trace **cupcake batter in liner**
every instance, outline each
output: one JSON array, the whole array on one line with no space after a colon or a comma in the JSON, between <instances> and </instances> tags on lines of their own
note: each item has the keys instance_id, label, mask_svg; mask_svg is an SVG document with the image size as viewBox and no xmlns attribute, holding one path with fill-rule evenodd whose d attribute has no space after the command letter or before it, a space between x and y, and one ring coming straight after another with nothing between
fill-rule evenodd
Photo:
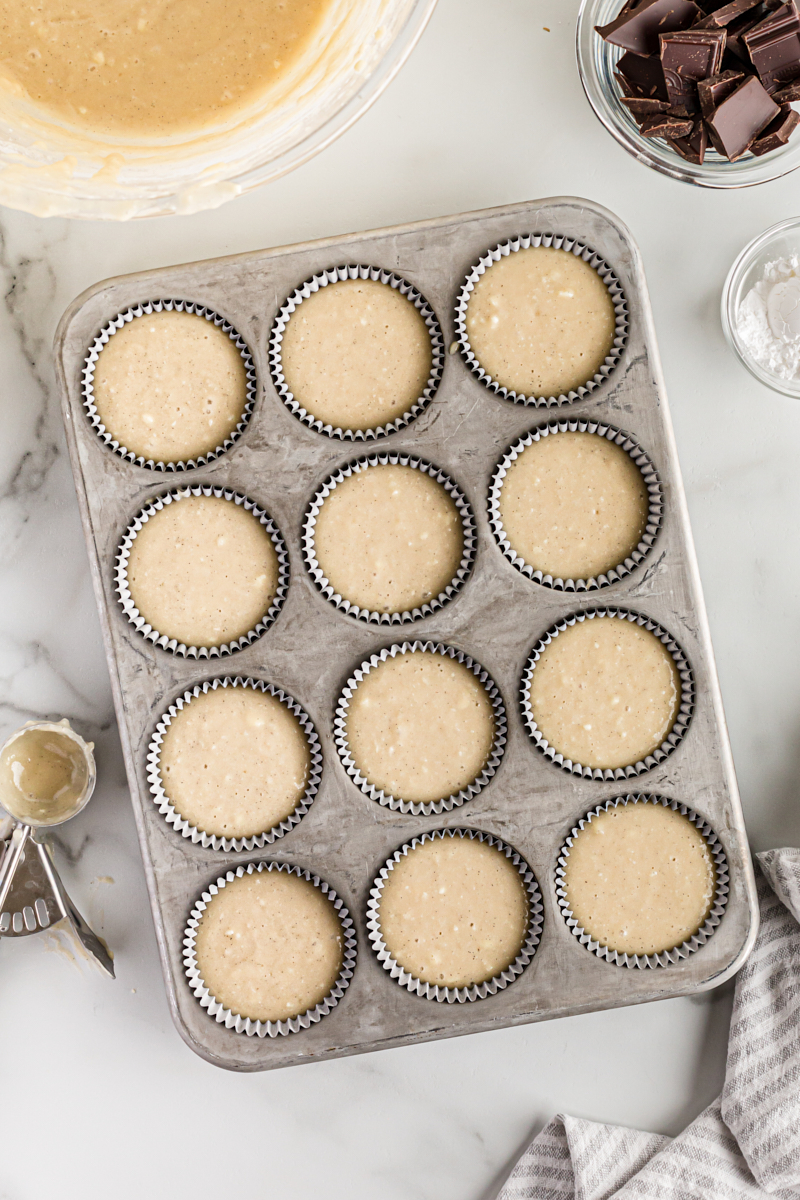
<instances>
[{"instance_id":1,"label":"cupcake batter in liner","mask_svg":"<svg viewBox=\"0 0 800 1200\"><path fill-rule=\"evenodd\" d=\"M650 459L629 434L610 425L588 420L563 420L538 427L517 440L507 451L496 467L490 484L488 509L490 523L496 539L505 556L519 570L534 582L557 590L579 592L594 590L617 583L640 565L650 551L658 535L662 518L664 501L661 481ZM628 558L605 573L585 579L557 578L536 569L515 551L508 540L502 521L500 502L504 482L510 467L527 447L543 438L564 432L587 432L608 440L628 453L641 472L648 494L649 508L646 527L641 540Z\"/></svg>"},{"instance_id":2,"label":"cupcake batter in liner","mask_svg":"<svg viewBox=\"0 0 800 1200\"><path fill-rule=\"evenodd\" d=\"M303 524L302 543L307 567L319 591L341 611L350 616L369 623L385 625L407 624L428 616L440 609L460 591L471 571L477 548L477 537L475 519L468 501L460 489L443 471L420 458L405 454L381 454L358 459L339 469L326 480L314 496L308 508ZM375 466L388 464L406 466L419 470L443 486L456 506L462 521L463 547L461 562L453 579L438 596L416 608L400 612L374 612L359 608L336 592L322 570L316 556L315 529L318 515L326 499L337 486L351 476Z\"/></svg>"},{"instance_id":3,"label":"cupcake batter in liner","mask_svg":"<svg viewBox=\"0 0 800 1200\"><path fill-rule=\"evenodd\" d=\"M84 408L92 426L103 443L123 459L135 465L164 472L173 472L191 469L209 463L231 448L239 438L248 425L256 399L257 381L255 365L248 346L235 328L224 318L206 306L181 299L159 299L134 305L116 316L102 328L89 349L82 372L82 391ZM183 461L165 462L147 459L127 449L103 425L94 402L94 376L97 362L103 349L117 332L134 319L164 311L172 311L193 314L204 318L228 335L240 354L245 368L246 382L245 406L235 430L212 452Z\"/></svg>"},{"instance_id":4,"label":"cupcake batter in liner","mask_svg":"<svg viewBox=\"0 0 800 1200\"><path fill-rule=\"evenodd\" d=\"M606 801L586 814L571 831L560 850L555 874L556 894L559 907L569 929L582 945L599 957L615 965L642 969L668 966L678 962L705 945L721 922L729 896L729 875L726 854L714 831L702 817L682 803L659 795L630 794ZM637 955L613 950L598 943L578 924L568 903L565 884L565 866L574 840L583 828L599 815L618 806L639 803L661 804L686 817L695 825L707 844L715 869L715 892L713 904L702 926L691 937L672 949L649 955Z\"/></svg>"},{"instance_id":5,"label":"cupcake batter in liner","mask_svg":"<svg viewBox=\"0 0 800 1200\"><path fill-rule=\"evenodd\" d=\"M269 1037L273 1038L299 1032L318 1022L336 1007L347 989L354 973L357 951L354 923L342 900L330 886L318 877L299 867L284 863L261 862L242 865L220 877L205 890L192 909L184 935L184 969L191 989L203 1008L220 1024L248 1036ZM260 871L275 871L297 876L311 883L321 891L333 905L341 924L344 951L342 967L332 989L319 1004L300 1015L279 1021L260 1021L244 1017L223 1006L207 989L198 967L195 948L197 931L201 919L209 903L227 883L232 883L235 879Z\"/></svg>"},{"instance_id":6,"label":"cupcake batter in liner","mask_svg":"<svg viewBox=\"0 0 800 1200\"><path fill-rule=\"evenodd\" d=\"M504 753L507 737L507 718L501 694L495 682L481 665L463 652L440 643L415 641L396 644L373 655L356 669L344 687L336 707L334 718L334 739L342 762L348 774L361 791L384 807L406 814L430 816L437 815L461 806L482 790L496 773ZM351 756L347 733L347 716L350 703L359 684L367 674L381 663L400 654L413 653L421 651L440 654L461 664L471 671L484 687L492 706L495 728L490 754L479 775L460 791L442 799L422 803L403 800L379 789L364 778Z\"/></svg>"},{"instance_id":7,"label":"cupcake batter in liner","mask_svg":"<svg viewBox=\"0 0 800 1200\"><path fill-rule=\"evenodd\" d=\"M174 701L160 719L152 738L147 758L147 775L151 794L158 810L172 827L194 843L218 851L253 851L275 842L296 826L308 811L318 792L322 773L322 755L319 739L311 719L297 702L280 688L262 681L238 676L204 682L185 692ZM245 837L227 838L202 831L181 816L171 803L163 785L160 767L161 746L167 729L176 715L197 697L219 688L227 687L251 688L274 697L296 717L307 739L310 757L309 777L304 793L291 813L272 828L261 833Z\"/></svg>"},{"instance_id":8,"label":"cupcake batter in liner","mask_svg":"<svg viewBox=\"0 0 800 1200\"><path fill-rule=\"evenodd\" d=\"M301 421L312 429L329 437L354 441L366 441L389 435L404 428L420 415L431 401L440 383L444 362L444 348L443 337L438 321L430 305L420 292L400 276L376 267L360 265L344 265L315 275L298 287L285 302L276 316L269 342L270 369L275 388L288 409ZM304 408L294 397L285 380L282 361L282 344L284 332L292 315L305 300L329 284L356 279L377 281L398 291L417 309L429 333L431 344L431 370L421 395L408 410L391 422L365 430L342 429L325 423Z\"/></svg>"},{"instance_id":9,"label":"cupcake batter in liner","mask_svg":"<svg viewBox=\"0 0 800 1200\"><path fill-rule=\"evenodd\" d=\"M203 658L223 656L244 648L256 640L273 624L281 610L289 587L289 556L281 534L272 520L259 506L245 496L232 490L204 485L197 485L158 496L143 508L128 527L120 543L116 558L116 589L120 606L126 617L140 635L160 648L182 657ZM276 554L278 563L278 583L275 595L268 610L253 628L239 638L221 645L199 647L184 644L159 632L150 625L135 606L128 586L127 568L131 547L138 533L151 517L171 503L177 503L188 496L202 496L225 499L243 507L255 516L268 533Z\"/></svg>"},{"instance_id":10,"label":"cupcake batter in liner","mask_svg":"<svg viewBox=\"0 0 800 1200\"><path fill-rule=\"evenodd\" d=\"M547 233L521 235L497 245L486 252L468 274L459 294L455 312L455 330L463 358L474 375L488 388L501 397L519 404L538 407L556 407L585 398L607 379L617 366L627 342L628 326L628 313L626 300L617 276L609 265L594 251L577 240L561 235ZM477 282L493 264L511 253L539 246L563 250L581 259L596 271L608 290L615 311L615 326L613 343L604 361L595 375L576 388L556 396L530 396L515 392L499 383L484 370L472 348L467 333L466 318L469 301Z\"/></svg>"},{"instance_id":11,"label":"cupcake batter in liner","mask_svg":"<svg viewBox=\"0 0 800 1200\"><path fill-rule=\"evenodd\" d=\"M532 870L516 850L493 835L480 830L457 828L428 832L401 846L385 863L375 880L371 890L367 910L367 927L371 944L380 964L400 986L423 998L451 1004L476 1001L497 993L514 982L533 958L541 938L543 922L543 907L540 889ZM490 980L465 987L448 987L424 982L405 971L389 952L382 936L379 917L381 897L387 878L396 865L417 846L436 839L456 837L477 840L501 851L518 870L526 890L529 910L527 935L518 955L508 967Z\"/></svg>"},{"instance_id":12,"label":"cupcake batter in liner","mask_svg":"<svg viewBox=\"0 0 800 1200\"><path fill-rule=\"evenodd\" d=\"M619 608L607 608L587 611L569 616L561 620L548 631L534 647L527 661L521 683L520 697L522 716L529 735L539 750L558 767L587 779L610 781L621 780L642 774L665 760L682 740L689 726L694 709L695 694L693 673L684 653L670 633L657 623L644 615ZM567 758L547 742L535 722L528 695L533 673L544 650L561 632L579 622L597 618L612 618L630 621L654 634L663 644L672 657L680 680L681 692L679 709L671 730L661 745L643 759L629 765L611 769L593 768Z\"/></svg>"}]
</instances>

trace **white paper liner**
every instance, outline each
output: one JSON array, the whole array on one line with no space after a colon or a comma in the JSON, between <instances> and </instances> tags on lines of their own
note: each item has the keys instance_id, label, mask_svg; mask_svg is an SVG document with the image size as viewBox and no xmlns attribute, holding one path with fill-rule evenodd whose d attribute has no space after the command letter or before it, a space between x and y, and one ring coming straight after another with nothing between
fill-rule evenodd
<instances>
[{"instance_id":1,"label":"white paper liner","mask_svg":"<svg viewBox=\"0 0 800 1200\"><path fill-rule=\"evenodd\" d=\"M237 1032L252 1036L273 1038L299 1032L318 1022L337 1006L353 977L357 953L354 923L342 900L328 884L306 870L284 863L261 862L237 866L208 886L192 909L184 935L184 968L191 989L201 1004L216 1021ZM342 968L330 992L319 1004L299 1015L278 1022L253 1020L233 1012L211 995L202 978L197 962L195 945L197 930L203 915L210 902L226 884L244 876L262 870L283 872L307 880L320 889L333 905L341 923L344 948Z\"/></svg>"},{"instance_id":2,"label":"white paper liner","mask_svg":"<svg viewBox=\"0 0 800 1200\"><path fill-rule=\"evenodd\" d=\"M403 845L387 860L373 884L367 908L367 927L371 944L382 966L400 986L421 997L439 1002L462 1003L483 999L504 989L518 977L533 958L540 940L543 922L543 907L540 889L533 872L527 863L516 850L495 836L480 830L456 828L428 832ZM529 907L528 931L522 947L516 958L504 971L485 982L464 987L447 987L424 982L405 971L392 956L383 939L380 927L380 903L386 880L396 864L417 846L432 840L446 837L466 837L495 847L504 854L518 870L526 888Z\"/></svg>"},{"instance_id":3,"label":"white paper liner","mask_svg":"<svg viewBox=\"0 0 800 1200\"><path fill-rule=\"evenodd\" d=\"M559 907L568 927L581 944L598 956L615 965L641 969L669 966L687 957L706 943L722 920L729 896L729 875L726 855L714 831L702 817L682 803L659 795L631 794L608 800L587 813L572 830L561 849L556 867L556 893ZM595 941L577 922L568 903L565 884L565 865L574 840L582 829L594 818L614 807L637 803L654 803L668 807L686 817L697 827L707 844L714 863L716 876L714 903L702 927L688 939L674 948L651 955L633 955L608 948Z\"/></svg>"},{"instance_id":4,"label":"white paper liner","mask_svg":"<svg viewBox=\"0 0 800 1200\"><path fill-rule=\"evenodd\" d=\"M82 391L84 407L91 424L103 444L127 461L139 466L166 472L187 470L211 462L232 447L247 427L256 400L257 382L255 365L248 346L235 328L224 318L206 306L181 299L158 299L137 304L120 313L104 326L94 340L88 352L82 372ZM118 441L103 425L94 402L94 376L96 364L104 347L117 332L133 319L161 311L185 312L203 317L227 334L238 350L243 360L246 376L245 406L235 430L213 451L195 458L173 462L155 461L136 454Z\"/></svg>"},{"instance_id":5,"label":"white paper liner","mask_svg":"<svg viewBox=\"0 0 800 1200\"><path fill-rule=\"evenodd\" d=\"M522 715L529 734L537 748L556 765L565 770L588 779L609 781L620 780L642 774L662 762L678 745L687 731L693 714L695 693L693 673L684 652L669 632L645 615L620 608L609 607L570 615L549 629L534 647L526 663L522 679L520 696ZM663 743L645 758L627 766L613 769L591 768L569 759L552 747L540 732L534 718L528 695L536 664L547 645L565 629L579 622L596 618L608 618L628 620L653 633L663 644L673 658L681 682L681 695L679 709L673 727Z\"/></svg>"},{"instance_id":6,"label":"white paper liner","mask_svg":"<svg viewBox=\"0 0 800 1200\"><path fill-rule=\"evenodd\" d=\"M501 243L486 251L467 275L457 300L455 329L462 355L470 369L485 386L498 395L519 404L538 407L552 407L564 405L586 397L609 377L617 365L627 342L628 328L628 314L626 300L617 276L609 265L593 250L575 239L561 235L546 233L522 235ZM482 367L469 342L466 326L466 313L470 297L479 278L495 263L503 257L520 250L540 246L559 249L572 253L596 270L608 289L615 311L615 332L613 344L596 374L577 388L556 396L527 396L509 389L497 382Z\"/></svg>"},{"instance_id":7,"label":"white paper liner","mask_svg":"<svg viewBox=\"0 0 800 1200\"><path fill-rule=\"evenodd\" d=\"M116 591L121 608L138 633L158 647L180 656L191 658L205 658L223 656L243 648L259 638L276 619L283 605L289 585L289 557L283 538L271 518L252 500L233 490L205 485L196 485L173 491L156 497L141 510L128 527L120 543L115 562ZM127 565L132 544L141 529L151 517L171 503L179 502L189 496L202 496L221 498L242 506L256 517L268 532L276 553L278 562L278 583L275 595L269 609L253 629L229 643L208 647L187 646L154 629L138 611L131 596L127 579Z\"/></svg>"},{"instance_id":8,"label":"white paper liner","mask_svg":"<svg viewBox=\"0 0 800 1200\"><path fill-rule=\"evenodd\" d=\"M495 682L484 668L464 652L440 643L415 641L397 644L376 653L358 667L347 681L337 704L334 717L334 739L342 762L348 774L362 792L383 806L402 813L428 816L445 812L461 806L482 790L495 774L503 756L507 739L507 718L501 694ZM346 723L349 704L360 683L369 672L392 656L420 651L441 654L463 665L472 672L484 687L493 710L495 732L489 757L479 775L460 791L442 799L426 802L407 801L382 791L368 781L360 772L350 753Z\"/></svg>"},{"instance_id":9,"label":"white paper liner","mask_svg":"<svg viewBox=\"0 0 800 1200\"><path fill-rule=\"evenodd\" d=\"M522 573L534 582L556 590L580 592L600 589L620 581L642 563L654 544L660 528L663 510L663 489L657 473L650 459L629 434L610 425L595 421L567 419L536 428L517 440L507 451L496 467L490 484L488 509L490 524L496 539L506 558ZM605 573L583 579L553 577L527 563L511 546L502 522L500 503L503 485L509 469L526 448L545 437L557 435L564 432L587 432L606 439L625 450L639 469L648 492L648 519L642 538L628 558Z\"/></svg>"},{"instance_id":10,"label":"white paper liner","mask_svg":"<svg viewBox=\"0 0 800 1200\"><path fill-rule=\"evenodd\" d=\"M307 426L330 437L348 440L370 440L399 431L419 416L430 402L440 383L445 358L443 336L437 319L430 305L422 294L402 277L377 267L361 265L343 265L315 275L300 285L284 303L276 317L270 337L270 367L273 383L279 395L291 412ZM282 337L291 316L301 303L324 286L349 279L357 279L378 281L396 290L415 306L423 320L430 336L432 361L430 374L421 395L408 410L391 422L368 430L343 429L325 423L306 410L294 397L285 380L282 367Z\"/></svg>"},{"instance_id":11,"label":"white paper liner","mask_svg":"<svg viewBox=\"0 0 800 1200\"><path fill-rule=\"evenodd\" d=\"M319 591L340 610L350 616L370 623L388 625L407 624L426 617L439 610L461 590L471 570L477 549L477 537L475 519L468 501L458 486L442 470L415 455L386 453L358 459L337 470L323 484L312 499L304 519L302 537L304 555L309 572ZM459 567L454 577L440 594L419 607L401 612L383 613L359 608L336 592L321 568L316 556L315 539L315 528L318 515L326 499L339 483L350 476L375 466L388 464L406 466L419 470L443 486L455 504L461 518L463 535L463 553Z\"/></svg>"},{"instance_id":12,"label":"white paper liner","mask_svg":"<svg viewBox=\"0 0 800 1200\"><path fill-rule=\"evenodd\" d=\"M295 700L281 689L264 681L239 676L229 677L199 683L178 697L161 717L151 740L147 760L147 775L151 794L158 810L175 830L196 844L218 851L252 851L274 842L295 827L308 811L318 792L322 771L322 755L318 736L309 716ZM297 718L306 737L310 756L309 778L304 792L293 811L276 825L255 835L231 838L210 834L191 824L174 808L163 785L160 767L161 747L168 727L178 714L197 697L220 688L228 687L252 688L275 698Z\"/></svg>"}]
</instances>

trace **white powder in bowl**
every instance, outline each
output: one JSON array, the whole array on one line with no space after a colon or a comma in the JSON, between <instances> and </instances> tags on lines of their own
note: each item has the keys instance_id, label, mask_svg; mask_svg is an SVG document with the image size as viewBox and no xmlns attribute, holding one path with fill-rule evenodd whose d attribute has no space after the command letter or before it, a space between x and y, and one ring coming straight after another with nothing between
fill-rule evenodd
<instances>
[{"instance_id":1,"label":"white powder in bowl","mask_svg":"<svg viewBox=\"0 0 800 1200\"><path fill-rule=\"evenodd\" d=\"M736 316L736 328L741 343L755 362L770 374L785 380L800 380L800 254L796 254L767 263L761 280L749 291L741 303Z\"/></svg>"}]
</instances>

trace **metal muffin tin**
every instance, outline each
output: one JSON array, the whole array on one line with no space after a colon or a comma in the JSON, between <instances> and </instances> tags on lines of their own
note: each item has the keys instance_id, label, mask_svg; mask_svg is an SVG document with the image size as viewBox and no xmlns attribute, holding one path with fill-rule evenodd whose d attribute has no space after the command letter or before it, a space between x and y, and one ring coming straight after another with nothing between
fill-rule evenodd
<instances>
[{"instance_id":1,"label":"metal muffin tin","mask_svg":"<svg viewBox=\"0 0 800 1200\"><path fill-rule=\"evenodd\" d=\"M739 968L752 946L758 924L755 888L641 260L627 229L611 213L581 198L556 198L116 278L97 285L75 300L61 321L54 345L66 430L106 647L119 725L170 1007L178 1030L191 1048L212 1063L234 1070L260 1070L700 991L720 983ZM296 287L312 275L343 264L364 264L396 272L420 290L437 314L448 347L442 381L431 403L413 423L375 443L375 451L420 456L445 470L467 496L477 519L478 549L471 576L449 604L421 620L398 626L369 625L339 611L319 593L304 564L301 538L307 505L327 476L359 455L359 448L316 432L294 417L275 390L269 367L269 340L275 315ZM250 346L259 378L253 417L234 447L210 463L186 472L180 484L223 486L246 494L273 517L290 550L291 582L282 612L261 638L222 661L179 658L141 639L124 615L114 590L114 561L122 534L144 504L177 484L158 472L124 461L103 445L82 406L81 373L88 350L103 325L133 304L175 297L207 305L230 321ZM454 825L493 833L518 850L536 874L545 903L542 939L533 960L508 988L475 1003L438 1004L410 993L391 979L371 950L366 924L370 887L389 855L418 834ZM182 837L160 814L147 785L147 752L155 727L176 696L217 675L251 676L279 686L303 706L319 732L324 757L320 790L308 814L280 840L256 853L217 852ZM339 1005L316 1025L284 1038L249 1037L216 1023L194 998L184 972L183 937L190 911L206 886L238 864L262 860L291 863L318 875L338 892L355 919L359 952L352 983ZM721 924L701 950L668 967L629 971L585 953L558 911L555 873L562 842L581 817L602 802L631 790L669 796L707 819L724 847L730 871L730 898ZM519 685L531 649L552 625L573 612L610 606L632 609L656 620L674 636L691 662L697 701L689 730L672 755L633 781L605 781L574 777L547 760L532 743L520 714ZM473 375L454 344L455 306L462 283L477 259L497 243L525 233L564 234L593 248L614 269L626 294L631 322L627 345L611 376L587 396L557 410L529 408L497 397ZM507 448L535 425L576 418L607 422L630 433L652 460L664 485L664 521L653 549L626 577L598 591L571 593L540 586L516 570L495 540L489 522L488 497L492 473ZM334 742L334 710L343 685L363 659L395 642L414 639L455 645L481 663L501 689L508 717L508 743L496 774L480 793L452 812L424 817L393 811L374 802L347 776Z\"/></svg>"}]
</instances>

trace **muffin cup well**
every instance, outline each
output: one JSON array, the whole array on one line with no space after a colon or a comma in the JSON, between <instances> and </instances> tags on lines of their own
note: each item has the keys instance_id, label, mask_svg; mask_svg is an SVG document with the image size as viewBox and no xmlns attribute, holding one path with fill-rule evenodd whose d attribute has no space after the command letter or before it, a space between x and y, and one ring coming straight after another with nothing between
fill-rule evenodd
<instances>
[{"instance_id":1,"label":"muffin cup well","mask_svg":"<svg viewBox=\"0 0 800 1200\"><path fill-rule=\"evenodd\" d=\"M274 842L295 827L308 811L318 792L322 771L322 756L319 739L311 719L297 702L280 688L260 680L238 676L203 682L178 697L161 717L151 740L147 760L147 774L151 795L159 811L176 831L196 844L218 851L252 851ZM227 838L205 832L184 819L173 806L163 785L160 767L161 748L167 729L177 714L199 696L219 688L234 687L250 688L274 697L296 716L307 739L310 756L309 779L303 795L292 812L275 826L258 834L243 837Z\"/></svg>"},{"instance_id":2,"label":"muffin cup well","mask_svg":"<svg viewBox=\"0 0 800 1200\"><path fill-rule=\"evenodd\" d=\"M383 806L405 814L431 816L459 807L481 791L495 774L502 758L507 740L507 722L505 708L498 687L485 669L462 651L440 643L415 641L396 644L373 655L361 664L347 681L337 704L334 719L334 739L342 762L348 774L363 793ZM436 653L450 658L468 668L485 688L493 710L495 732L490 754L480 774L463 789L443 799L427 802L412 802L388 794L371 784L361 774L351 755L347 735L347 714L350 702L364 676L389 658L401 654L422 651Z\"/></svg>"},{"instance_id":3,"label":"muffin cup well","mask_svg":"<svg viewBox=\"0 0 800 1200\"><path fill-rule=\"evenodd\" d=\"M538 407L556 407L585 398L609 377L617 365L627 342L628 326L627 303L617 276L601 256L579 241L562 235L547 233L521 235L501 243L485 252L468 274L458 296L455 313L455 329L463 358L474 375L488 388L503 398L519 404ZM469 342L466 326L467 307L477 281L492 265L511 253L532 247L543 247L561 249L580 258L596 271L608 289L615 311L615 330L613 344L606 358L595 375L577 388L556 396L526 396L502 386L483 369Z\"/></svg>"},{"instance_id":4,"label":"muffin cup well","mask_svg":"<svg viewBox=\"0 0 800 1200\"><path fill-rule=\"evenodd\" d=\"M518 977L533 958L540 940L543 922L543 907L540 889L532 870L516 850L493 835L480 830L457 828L428 832L403 845L387 860L373 884L367 909L367 925L370 941L380 963L399 985L423 998L450 1003L463 1003L483 999L504 989ZM522 947L514 961L504 971L485 982L464 987L445 987L424 982L405 971L392 956L383 939L380 926L380 903L386 880L397 863L417 846L429 841L447 837L465 837L485 843L502 851L518 870L526 888L529 908L528 931Z\"/></svg>"},{"instance_id":5,"label":"muffin cup well","mask_svg":"<svg viewBox=\"0 0 800 1200\"><path fill-rule=\"evenodd\" d=\"M276 619L283 605L289 585L289 557L283 538L271 518L253 501L233 490L202 485L184 488L156 497L141 510L128 527L120 543L116 557L116 590L122 611L139 634L160 648L182 657L203 658L223 656L244 648L259 638ZM275 596L268 610L254 628L232 642L210 647L187 646L154 629L139 612L134 603L128 586L127 567L132 545L139 532L151 517L171 503L176 503L191 496L202 496L225 499L243 507L257 518L267 531L273 544L278 560L278 583Z\"/></svg>"},{"instance_id":6,"label":"muffin cup well","mask_svg":"<svg viewBox=\"0 0 800 1200\"><path fill-rule=\"evenodd\" d=\"M657 623L642 614L619 608L610 607L573 614L561 620L545 633L533 649L527 661L522 678L520 696L522 716L530 737L539 750L556 765L574 774L589 779L609 781L620 780L642 774L662 762L673 751L683 738L689 726L694 708L695 691L693 673L684 652L669 632ZM566 758L547 742L539 730L534 718L528 694L536 664L546 647L563 631L579 622L595 618L610 618L628 620L651 632L661 641L672 657L681 682L681 696L679 710L672 728L664 742L644 759L624 767L610 769L592 768Z\"/></svg>"},{"instance_id":7,"label":"muffin cup well","mask_svg":"<svg viewBox=\"0 0 800 1200\"><path fill-rule=\"evenodd\" d=\"M406 454L380 454L354 460L329 476L315 494L307 510L303 525L302 541L305 559L310 574L317 588L336 608L350 616L369 623L385 625L407 624L428 616L440 609L460 591L471 571L477 548L477 538L475 518L468 501L460 489L443 471L420 458ZM326 499L335 488L347 478L377 465L395 465L408 466L419 470L441 484L451 497L461 517L463 536L463 550L461 562L453 579L439 595L419 607L401 612L383 613L361 609L337 593L324 574L316 557L315 528L318 515Z\"/></svg>"},{"instance_id":8,"label":"muffin cup well","mask_svg":"<svg viewBox=\"0 0 800 1200\"><path fill-rule=\"evenodd\" d=\"M356 265L343 265L315 275L299 286L285 302L276 316L269 341L270 368L273 382L278 394L294 416L312 429L329 437L354 441L375 439L399 431L419 416L430 402L440 383L444 362L444 348L443 337L437 318L424 296L406 280L395 274L374 266ZM294 397L284 378L282 360L282 342L285 329L292 315L305 299L332 283L356 279L378 281L398 291L417 309L425 324L430 337L432 362L430 374L421 395L408 410L392 422L366 430L343 429L325 423L306 410Z\"/></svg>"},{"instance_id":9,"label":"muffin cup well","mask_svg":"<svg viewBox=\"0 0 800 1200\"><path fill-rule=\"evenodd\" d=\"M667 966L687 957L706 943L722 920L729 896L729 875L726 855L714 831L702 817L682 803L659 795L630 794L608 800L587 813L570 832L559 853L556 870L556 892L559 908L570 930L583 946L610 963L631 968L651 968ZM688 939L674 948L651 955L632 955L606 947L592 939L591 935L578 925L568 902L565 883L565 866L574 840L585 826L602 813L618 806L637 803L653 803L668 807L686 817L696 826L706 842L715 866L715 893L713 905L704 923L699 930Z\"/></svg>"},{"instance_id":10,"label":"muffin cup well","mask_svg":"<svg viewBox=\"0 0 800 1200\"><path fill-rule=\"evenodd\" d=\"M557 590L579 592L599 589L617 583L642 563L656 540L661 524L664 502L662 485L654 466L647 455L629 434L610 425L594 421L567 419L536 428L517 440L506 452L495 469L490 483L488 508L490 523L495 537L506 558L522 573L534 582ZM648 492L648 517L643 537L629 557L605 573L585 579L578 579L554 577L535 568L516 553L508 540L502 521L500 503L503 486L510 467L526 448L545 437L557 435L564 432L587 432L606 439L626 451L640 471Z\"/></svg>"},{"instance_id":11,"label":"muffin cup well","mask_svg":"<svg viewBox=\"0 0 800 1200\"><path fill-rule=\"evenodd\" d=\"M125 460L139 466L164 472L178 472L209 463L231 448L247 427L256 400L257 382L255 365L248 346L235 328L224 318L206 306L181 299L158 299L146 301L131 307L120 313L104 326L94 340L88 352L82 372L82 391L84 408L91 424L103 444ZM183 461L165 463L137 455L119 442L103 425L94 402L94 375L97 362L104 347L118 331L135 318L161 311L183 312L203 317L227 334L241 355L246 373L246 387L245 406L240 419L233 433L211 452Z\"/></svg>"},{"instance_id":12,"label":"muffin cup well","mask_svg":"<svg viewBox=\"0 0 800 1200\"><path fill-rule=\"evenodd\" d=\"M354 923L342 900L328 884L306 870L284 863L260 862L241 865L220 877L205 890L192 909L184 934L184 969L191 989L201 1004L217 1022L238 1033L273 1038L299 1032L317 1022L339 1004L353 976L357 953ZM245 1017L227 1008L211 994L205 985L197 963L196 952L196 935L202 917L210 902L227 883L231 883L237 878L263 870L282 872L297 876L310 882L322 892L334 906L341 924L344 950L342 967L332 989L319 1004L299 1015L280 1021L260 1021Z\"/></svg>"}]
</instances>

